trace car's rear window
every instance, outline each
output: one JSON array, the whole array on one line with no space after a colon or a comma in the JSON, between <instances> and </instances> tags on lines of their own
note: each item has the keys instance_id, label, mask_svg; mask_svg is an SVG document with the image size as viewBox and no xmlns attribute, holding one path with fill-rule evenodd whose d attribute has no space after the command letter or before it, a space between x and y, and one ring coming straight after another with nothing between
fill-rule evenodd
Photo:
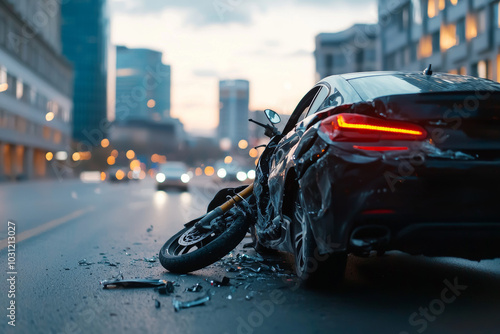
<instances>
[{"instance_id":1,"label":"car's rear window","mask_svg":"<svg viewBox=\"0 0 500 334\"><path fill-rule=\"evenodd\" d=\"M372 76L350 79L349 82L365 102L382 96L395 95L439 92L462 91L476 91L489 90L500 91L500 84L491 81L472 77L442 74L438 74L430 76L410 74L406 75L388 75Z\"/></svg>"}]
</instances>

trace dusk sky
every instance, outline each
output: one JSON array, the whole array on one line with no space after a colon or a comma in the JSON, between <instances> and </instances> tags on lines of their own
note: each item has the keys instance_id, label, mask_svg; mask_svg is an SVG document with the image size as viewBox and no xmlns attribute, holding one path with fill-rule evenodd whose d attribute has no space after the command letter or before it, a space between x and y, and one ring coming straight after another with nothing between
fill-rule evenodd
<instances>
[{"instance_id":1,"label":"dusk sky","mask_svg":"<svg viewBox=\"0 0 500 334\"><path fill-rule=\"evenodd\" d=\"M196 134L208 134L218 125L218 79L246 79L250 81L250 110L270 108L280 113L290 113L301 98L315 83L314 38L319 32L336 32L347 28L355 23L374 23L377 19L376 0L299 0L281 1L251 0L196 0L192 1L138 0L111 0L111 38L114 45L151 48L164 53L164 62L172 66L172 116L181 119L187 131Z\"/></svg>"}]
</instances>

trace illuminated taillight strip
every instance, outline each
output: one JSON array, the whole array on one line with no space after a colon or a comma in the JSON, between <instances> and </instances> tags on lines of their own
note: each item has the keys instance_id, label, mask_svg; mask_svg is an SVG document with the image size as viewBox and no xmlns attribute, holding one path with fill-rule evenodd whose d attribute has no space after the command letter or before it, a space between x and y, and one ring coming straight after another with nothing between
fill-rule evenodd
<instances>
[{"instance_id":1,"label":"illuminated taillight strip","mask_svg":"<svg viewBox=\"0 0 500 334\"><path fill-rule=\"evenodd\" d=\"M344 120L343 115L338 115L337 121L340 128L358 129L365 130L369 130L386 132L406 134L415 135L419 136L423 134L422 131L399 128L392 127L378 126L366 124L356 124L348 123Z\"/></svg>"},{"instance_id":2,"label":"illuminated taillight strip","mask_svg":"<svg viewBox=\"0 0 500 334\"><path fill-rule=\"evenodd\" d=\"M372 151L401 151L410 149L408 147L398 146L362 146L354 145L353 147L356 149Z\"/></svg>"}]
</instances>

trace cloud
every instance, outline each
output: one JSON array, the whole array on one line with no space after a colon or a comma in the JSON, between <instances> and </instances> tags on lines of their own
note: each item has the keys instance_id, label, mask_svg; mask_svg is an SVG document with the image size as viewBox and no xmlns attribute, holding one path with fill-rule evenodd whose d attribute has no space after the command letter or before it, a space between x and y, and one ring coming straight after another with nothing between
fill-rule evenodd
<instances>
[{"instance_id":1,"label":"cloud","mask_svg":"<svg viewBox=\"0 0 500 334\"><path fill-rule=\"evenodd\" d=\"M218 72L214 70L208 69L196 69L194 70L193 71L193 75L199 77L218 77L220 76Z\"/></svg>"},{"instance_id":2,"label":"cloud","mask_svg":"<svg viewBox=\"0 0 500 334\"><path fill-rule=\"evenodd\" d=\"M299 49L301 50L297 50L287 55L289 57L310 57L314 54L312 53L314 52L303 49Z\"/></svg>"},{"instance_id":3,"label":"cloud","mask_svg":"<svg viewBox=\"0 0 500 334\"><path fill-rule=\"evenodd\" d=\"M258 0L189 0L185 1L171 0L111 0L110 7L113 13L145 14L158 13L167 9L181 10L187 13L186 23L195 26L218 25L223 25L231 23L246 24L251 23L256 13L265 11L272 7L283 7L292 5L297 6L322 7L333 11L340 6L346 8L346 0L304 0L280 1ZM376 0L351 0L347 6L354 8L366 9L367 5L375 3ZM282 14L286 15L286 11Z\"/></svg>"}]
</instances>

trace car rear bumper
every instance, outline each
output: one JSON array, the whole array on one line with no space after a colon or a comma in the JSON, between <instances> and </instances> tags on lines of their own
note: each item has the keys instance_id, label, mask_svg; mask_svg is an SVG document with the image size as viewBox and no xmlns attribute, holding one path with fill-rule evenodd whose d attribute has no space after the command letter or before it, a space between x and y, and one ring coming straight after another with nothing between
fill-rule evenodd
<instances>
[{"instance_id":1,"label":"car rear bumper","mask_svg":"<svg viewBox=\"0 0 500 334\"><path fill-rule=\"evenodd\" d=\"M185 183L180 180L168 179L163 182L157 182L157 188L160 189L168 188L169 187L187 189L188 187L188 183Z\"/></svg>"},{"instance_id":2,"label":"car rear bumper","mask_svg":"<svg viewBox=\"0 0 500 334\"><path fill-rule=\"evenodd\" d=\"M474 259L500 256L500 238L500 210L497 203L498 193L497 187L500 183L500 162L435 158L426 156L418 161L402 156L373 155L365 156L342 150L330 145L315 162L309 165L300 180L303 204L309 213L308 218L321 253L341 251L366 252L372 250L388 250L395 249L414 254L461 256Z\"/></svg>"}]
</instances>

